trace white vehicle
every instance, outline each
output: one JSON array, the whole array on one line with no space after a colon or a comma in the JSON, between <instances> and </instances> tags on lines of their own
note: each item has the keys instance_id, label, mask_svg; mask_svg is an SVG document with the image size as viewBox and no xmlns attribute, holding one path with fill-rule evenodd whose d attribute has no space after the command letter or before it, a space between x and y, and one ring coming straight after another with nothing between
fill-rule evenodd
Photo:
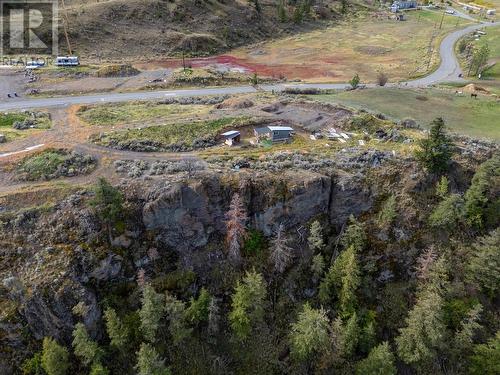
<instances>
[{"instance_id":1,"label":"white vehicle","mask_svg":"<svg viewBox=\"0 0 500 375\"><path fill-rule=\"evenodd\" d=\"M55 65L58 66L67 66L65 67L72 66L80 66L79 57L73 56L60 56L56 58Z\"/></svg>"},{"instance_id":2,"label":"white vehicle","mask_svg":"<svg viewBox=\"0 0 500 375\"><path fill-rule=\"evenodd\" d=\"M449 9L444 12L447 14L453 15L455 14L455 10L451 9Z\"/></svg>"},{"instance_id":3,"label":"white vehicle","mask_svg":"<svg viewBox=\"0 0 500 375\"><path fill-rule=\"evenodd\" d=\"M25 66L25 69L28 70L32 70L39 69L40 67L40 65L34 64L29 64Z\"/></svg>"}]
</instances>

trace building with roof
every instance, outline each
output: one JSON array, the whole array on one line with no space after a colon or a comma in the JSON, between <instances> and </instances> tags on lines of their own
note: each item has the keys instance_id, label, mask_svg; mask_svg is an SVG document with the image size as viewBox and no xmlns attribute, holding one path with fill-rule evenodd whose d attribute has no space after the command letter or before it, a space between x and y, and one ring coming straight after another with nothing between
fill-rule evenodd
<instances>
[{"instance_id":1,"label":"building with roof","mask_svg":"<svg viewBox=\"0 0 500 375\"><path fill-rule=\"evenodd\" d=\"M284 126L269 126L265 127L259 128L254 129L254 133L258 141L265 139L272 141L273 143L278 142L288 142L290 139L294 130L293 128Z\"/></svg>"},{"instance_id":2,"label":"building with roof","mask_svg":"<svg viewBox=\"0 0 500 375\"><path fill-rule=\"evenodd\" d=\"M220 135L223 136L225 140L225 144L232 146L238 143L240 143L241 139L241 133L238 131L233 130L224 133Z\"/></svg>"},{"instance_id":3,"label":"building with roof","mask_svg":"<svg viewBox=\"0 0 500 375\"><path fill-rule=\"evenodd\" d=\"M410 9L414 9L417 8L417 1L415 0L397 0L395 1L394 1L391 7L391 12L396 12L400 10Z\"/></svg>"}]
</instances>

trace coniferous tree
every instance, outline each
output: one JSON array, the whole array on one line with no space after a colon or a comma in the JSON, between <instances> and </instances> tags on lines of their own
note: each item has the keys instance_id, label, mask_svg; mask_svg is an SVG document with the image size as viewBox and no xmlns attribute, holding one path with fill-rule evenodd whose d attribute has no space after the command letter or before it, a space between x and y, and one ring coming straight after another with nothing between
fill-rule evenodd
<instances>
[{"instance_id":1,"label":"coniferous tree","mask_svg":"<svg viewBox=\"0 0 500 375\"><path fill-rule=\"evenodd\" d=\"M107 308L104 313L105 320L106 324L107 332L110 339L110 344L115 347L120 351L124 351L129 341L129 332L127 327L126 327L118 316L115 310L111 308Z\"/></svg>"},{"instance_id":2,"label":"coniferous tree","mask_svg":"<svg viewBox=\"0 0 500 375\"><path fill-rule=\"evenodd\" d=\"M316 281L323 275L325 268L325 262L324 258L322 254L317 254L312 258L311 269L312 273L315 280Z\"/></svg>"},{"instance_id":3,"label":"coniferous tree","mask_svg":"<svg viewBox=\"0 0 500 375\"><path fill-rule=\"evenodd\" d=\"M447 136L444 121L442 118L436 118L431 124L430 132L427 138L420 141L420 150L415 151L415 157L429 172L439 174L446 172L448 169L451 158L454 152L454 148L451 139Z\"/></svg>"},{"instance_id":4,"label":"coniferous tree","mask_svg":"<svg viewBox=\"0 0 500 375\"><path fill-rule=\"evenodd\" d=\"M171 373L167 366L165 364L165 360L161 358L157 352L154 347L147 343L142 343L139 351L137 354L137 365L136 367L138 375L170 375Z\"/></svg>"},{"instance_id":5,"label":"coniferous tree","mask_svg":"<svg viewBox=\"0 0 500 375\"><path fill-rule=\"evenodd\" d=\"M498 180L500 177L500 153L497 152L494 156L480 165L473 178L470 186L465 195L465 214L468 222L473 228L482 229L487 225L491 224L492 227L498 225L498 212L500 209L500 200L498 192Z\"/></svg>"},{"instance_id":6,"label":"coniferous tree","mask_svg":"<svg viewBox=\"0 0 500 375\"><path fill-rule=\"evenodd\" d=\"M97 184L94 189L95 194L94 198L90 200L89 204L93 207L97 215L101 221L107 228L109 239L111 242L112 230L112 225L116 223L123 215L123 197L120 191L112 186L105 178L99 178Z\"/></svg>"},{"instance_id":7,"label":"coniferous tree","mask_svg":"<svg viewBox=\"0 0 500 375\"><path fill-rule=\"evenodd\" d=\"M109 370L108 370L100 363L94 363L91 368L89 375L109 375Z\"/></svg>"},{"instance_id":8,"label":"coniferous tree","mask_svg":"<svg viewBox=\"0 0 500 375\"><path fill-rule=\"evenodd\" d=\"M64 347L58 344L53 338L45 337L43 341L42 357L41 360L42 367L48 375L65 375L70 367L69 356L68 350Z\"/></svg>"},{"instance_id":9,"label":"coniferous tree","mask_svg":"<svg viewBox=\"0 0 500 375\"><path fill-rule=\"evenodd\" d=\"M264 299L266 295L266 287L265 282L262 276L254 271L247 272L242 281L237 283L232 299L231 310L229 316L230 325L235 335L240 339L246 339L257 325L263 321L264 311Z\"/></svg>"},{"instance_id":10,"label":"coniferous tree","mask_svg":"<svg viewBox=\"0 0 500 375\"><path fill-rule=\"evenodd\" d=\"M309 359L315 354L320 354L326 350L329 342L329 336L328 329L329 321L325 310L312 308L308 303L305 303L300 313L296 322L292 324L290 338L290 346L292 357L300 361L304 361Z\"/></svg>"},{"instance_id":11,"label":"coniferous tree","mask_svg":"<svg viewBox=\"0 0 500 375\"><path fill-rule=\"evenodd\" d=\"M186 308L184 302L180 301L171 295L167 295L166 302L166 310L169 320L169 326L168 328L173 340L174 345L178 345L184 340L191 335L192 329L188 327L186 320Z\"/></svg>"},{"instance_id":12,"label":"coniferous tree","mask_svg":"<svg viewBox=\"0 0 500 375\"><path fill-rule=\"evenodd\" d=\"M448 284L447 277L447 260L443 257L436 258L433 250L428 250L419 258L417 271L420 281L416 302L406 318L406 326L400 329L400 334L396 339L397 351L400 358L406 363L422 369L434 363L444 342L446 331L443 314L443 295Z\"/></svg>"},{"instance_id":13,"label":"coniferous tree","mask_svg":"<svg viewBox=\"0 0 500 375\"><path fill-rule=\"evenodd\" d=\"M157 331L160 325L160 321L164 314L166 309L164 296L155 292L154 288L148 284L143 289L142 302L142 306L139 312L139 314L141 325L141 331L145 339L151 343L155 342Z\"/></svg>"},{"instance_id":14,"label":"coniferous tree","mask_svg":"<svg viewBox=\"0 0 500 375\"><path fill-rule=\"evenodd\" d=\"M469 374L474 375L498 375L500 372L500 331L498 331L494 337L490 339L487 343L476 345L473 350L473 353L470 358L471 363L469 369Z\"/></svg>"},{"instance_id":15,"label":"coniferous tree","mask_svg":"<svg viewBox=\"0 0 500 375\"><path fill-rule=\"evenodd\" d=\"M323 231L320 223L316 219L311 225L310 230L310 234L308 238L308 242L310 249L314 251L315 252L321 251L323 250L325 246L323 236Z\"/></svg>"},{"instance_id":16,"label":"coniferous tree","mask_svg":"<svg viewBox=\"0 0 500 375\"><path fill-rule=\"evenodd\" d=\"M213 299L209 292L204 288L202 288L199 295L197 299L191 298L190 305L186 310L186 319L192 324L197 324L208 321L209 317L209 306Z\"/></svg>"},{"instance_id":17,"label":"coniferous tree","mask_svg":"<svg viewBox=\"0 0 500 375\"><path fill-rule=\"evenodd\" d=\"M364 225L358 221L356 219L354 216L350 216L348 225L345 231L342 236L341 241L342 245L346 248L353 246L356 253L362 252L366 246L367 242L367 237L365 231Z\"/></svg>"},{"instance_id":18,"label":"coniferous tree","mask_svg":"<svg viewBox=\"0 0 500 375\"><path fill-rule=\"evenodd\" d=\"M99 363L102 357L103 353L98 344L90 338L87 331L85 327L82 323L78 323L75 327L73 334L73 340L72 344L74 349L74 353L80 360L85 366L89 366L93 363Z\"/></svg>"},{"instance_id":19,"label":"coniferous tree","mask_svg":"<svg viewBox=\"0 0 500 375\"><path fill-rule=\"evenodd\" d=\"M495 297L500 289L500 258L499 254L500 244L500 229L496 229L486 236L479 239L473 246L473 251L467 266L467 279L481 288L486 294L492 298Z\"/></svg>"},{"instance_id":20,"label":"coniferous tree","mask_svg":"<svg viewBox=\"0 0 500 375\"><path fill-rule=\"evenodd\" d=\"M344 316L350 316L355 310L357 302L356 291L361 283L360 270L354 246L351 246L338 256L321 282L319 292L319 297L322 303L328 303L336 294L338 297L340 310Z\"/></svg>"},{"instance_id":21,"label":"coniferous tree","mask_svg":"<svg viewBox=\"0 0 500 375\"><path fill-rule=\"evenodd\" d=\"M356 367L356 375L397 375L397 370L394 364L395 358L389 347L389 343L385 342L372 349L367 358L359 362Z\"/></svg>"},{"instance_id":22,"label":"coniferous tree","mask_svg":"<svg viewBox=\"0 0 500 375\"><path fill-rule=\"evenodd\" d=\"M452 359L449 364L455 369L457 373L464 373L468 365L468 357L474 348L474 337L477 331L483 327L479 323L481 313L483 309L482 305L479 303L470 309L465 317L462 321L459 328L454 337L452 343L450 343L451 349Z\"/></svg>"}]
</instances>

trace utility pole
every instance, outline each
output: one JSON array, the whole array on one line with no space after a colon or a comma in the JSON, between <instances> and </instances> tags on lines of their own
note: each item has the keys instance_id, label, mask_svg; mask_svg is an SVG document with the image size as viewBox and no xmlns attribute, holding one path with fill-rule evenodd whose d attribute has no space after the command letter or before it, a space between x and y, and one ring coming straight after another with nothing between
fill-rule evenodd
<instances>
[{"instance_id":1,"label":"utility pole","mask_svg":"<svg viewBox=\"0 0 500 375\"><path fill-rule=\"evenodd\" d=\"M62 5L64 14L63 21L63 28L67 45L69 55L70 55L74 54L72 52L71 45L69 40L68 31L67 27L68 19L67 11L65 5L65 1L63 0L61 0Z\"/></svg>"},{"instance_id":2,"label":"utility pole","mask_svg":"<svg viewBox=\"0 0 500 375\"><path fill-rule=\"evenodd\" d=\"M443 21L445 16L445 12L443 9L443 12L439 28L440 30L442 27Z\"/></svg>"}]
</instances>

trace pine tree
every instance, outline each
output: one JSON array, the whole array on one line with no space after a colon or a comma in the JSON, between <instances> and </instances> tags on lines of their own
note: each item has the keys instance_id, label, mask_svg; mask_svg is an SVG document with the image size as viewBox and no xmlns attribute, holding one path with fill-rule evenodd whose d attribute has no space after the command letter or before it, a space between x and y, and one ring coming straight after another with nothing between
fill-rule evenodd
<instances>
[{"instance_id":1,"label":"pine tree","mask_svg":"<svg viewBox=\"0 0 500 375\"><path fill-rule=\"evenodd\" d=\"M166 310L169 320L169 326L168 328L173 340L174 345L178 345L184 340L191 335L192 329L187 326L186 317L186 308L184 302L180 301L171 295L167 295L166 300Z\"/></svg>"},{"instance_id":2,"label":"pine tree","mask_svg":"<svg viewBox=\"0 0 500 375\"><path fill-rule=\"evenodd\" d=\"M456 373L462 373L467 367L467 358L474 349L474 337L477 331L479 331L482 327L479 323L481 313L483 309L482 305L479 303L470 309L466 316L462 321L459 329L454 336L451 349L452 357L451 365L456 369Z\"/></svg>"},{"instance_id":3,"label":"pine tree","mask_svg":"<svg viewBox=\"0 0 500 375\"><path fill-rule=\"evenodd\" d=\"M445 333L445 326L443 322L442 310L443 302L442 298L436 291L430 290L420 294L415 305L410 312L406 320L406 327L400 329L400 334L396 339L397 350L400 358L406 363L418 366L433 361L437 356L436 350L442 345Z\"/></svg>"},{"instance_id":4,"label":"pine tree","mask_svg":"<svg viewBox=\"0 0 500 375\"><path fill-rule=\"evenodd\" d=\"M285 5L285 0L278 0L277 7L278 18L280 22L286 22L288 19L287 13Z\"/></svg>"},{"instance_id":5,"label":"pine tree","mask_svg":"<svg viewBox=\"0 0 500 375\"><path fill-rule=\"evenodd\" d=\"M229 319L232 330L239 339L246 339L254 328L263 321L264 311L264 301L266 294L266 288L264 280L262 276L254 271L247 273L242 282L238 282L232 297L231 312L230 310Z\"/></svg>"},{"instance_id":6,"label":"pine tree","mask_svg":"<svg viewBox=\"0 0 500 375\"><path fill-rule=\"evenodd\" d=\"M439 198L444 199L447 197L449 190L449 181L447 177L443 175L436 185L436 194Z\"/></svg>"},{"instance_id":7,"label":"pine tree","mask_svg":"<svg viewBox=\"0 0 500 375\"><path fill-rule=\"evenodd\" d=\"M487 343L476 345L473 350L474 354L470 357L471 364L469 368L469 375L498 375L500 372L500 331L497 331L495 337L491 338Z\"/></svg>"},{"instance_id":8,"label":"pine tree","mask_svg":"<svg viewBox=\"0 0 500 375\"><path fill-rule=\"evenodd\" d=\"M81 361L84 366L89 366L93 363L99 363L102 357L103 353L98 344L90 338L87 331L85 327L82 323L78 323L75 327L73 334L73 340L72 344L74 349L74 353Z\"/></svg>"},{"instance_id":9,"label":"pine tree","mask_svg":"<svg viewBox=\"0 0 500 375\"><path fill-rule=\"evenodd\" d=\"M276 233L275 238L271 242L271 248L270 261L273 265L276 272L280 274L284 272L291 262L293 257L292 250L288 245L289 240L286 236L284 226L283 224L280 224Z\"/></svg>"},{"instance_id":10,"label":"pine tree","mask_svg":"<svg viewBox=\"0 0 500 375\"><path fill-rule=\"evenodd\" d=\"M100 363L94 363L91 368L89 375L109 375L109 370L108 370Z\"/></svg>"},{"instance_id":11,"label":"pine tree","mask_svg":"<svg viewBox=\"0 0 500 375\"><path fill-rule=\"evenodd\" d=\"M393 353L391 351L387 342L384 342L373 349L370 353L367 358L359 362L356 367L356 375L397 375L397 370L394 364L395 360Z\"/></svg>"},{"instance_id":12,"label":"pine tree","mask_svg":"<svg viewBox=\"0 0 500 375\"><path fill-rule=\"evenodd\" d=\"M141 330L143 335L146 340L152 343L156 341L156 334L160 324L160 322L166 309L164 296L155 292L154 288L148 284L143 288L142 306L139 312L139 315L141 323Z\"/></svg>"},{"instance_id":13,"label":"pine tree","mask_svg":"<svg viewBox=\"0 0 500 375\"><path fill-rule=\"evenodd\" d=\"M495 297L500 289L500 258L499 254L500 244L500 229L496 229L487 236L480 238L473 246L473 251L467 266L467 279L478 286L488 295L492 298Z\"/></svg>"},{"instance_id":14,"label":"pine tree","mask_svg":"<svg viewBox=\"0 0 500 375\"><path fill-rule=\"evenodd\" d=\"M314 252L318 252L323 250L325 246L323 238L323 232L321 224L316 219L311 225L310 230L310 234L308 238L308 242L310 249L314 251Z\"/></svg>"},{"instance_id":15,"label":"pine tree","mask_svg":"<svg viewBox=\"0 0 500 375\"><path fill-rule=\"evenodd\" d=\"M465 214L468 222L474 229L482 229L490 224L492 227L496 227L498 223L498 212L500 209L500 199L498 196L498 180L500 177L500 153L495 153L493 157L481 164L477 170L473 178L470 186L465 195Z\"/></svg>"},{"instance_id":16,"label":"pine tree","mask_svg":"<svg viewBox=\"0 0 500 375\"><path fill-rule=\"evenodd\" d=\"M111 242L112 230L112 225L116 223L123 215L123 197L120 191L112 186L105 178L99 178L96 186L94 190L95 194L94 198L89 201L90 206L93 207L97 215L101 221L107 228L109 239Z\"/></svg>"},{"instance_id":17,"label":"pine tree","mask_svg":"<svg viewBox=\"0 0 500 375\"><path fill-rule=\"evenodd\" d=\"M199 296L197 299L191 298L190 305L186 310L186 319L192 324L197 324L208 321L209 317L209 306L213 299L209 292L204 288L202 288Z\"/></svg>"},{"instance_id":18,"label":"pine tree","mask_svg":"<svg viewBox=\"0 0 500 375\"><path fill-rule=\"evenodd\" d=\"M45 337L43 341L43 345L41 363L42 361L42 367L48 375L65 375L68 370L70 365L69 358L69 354L67 349L57 343L53 338Z\"/></svg>"},{"instance_id":19,"label":"pine tree","mask_svg":"<svg viewBox=\"0 0 500 375\"><path fill-rule=\"evenodd\" d=\"M312 258L311 270L313 274L313 276L316 282L321 276L322 276L325 268L325 262L324 258L322 254L317 254Z\"/></svg>"},{"instance_id":20,"label":"pine tree","mask_svg":"<svg viewBox=\"0 0 500 375\"><path fill-rule=\"evenodd\" d=\"M390 227L393 223L397 216L397 204L395 195L390 195L388 199L384 203L379 213L378 218L378 223L382 228L386 228Z\"/></svg>"},{"instance_id":21,"label":"pine tree","mask_svg":"<svg viewBox=\"0 0 500 375\"><path fill-rule=\"evenodd\" d=\"M227 234L226 239L229 251L229 257L234 264L239 264L241 261L241 249L247 232L245 226L248 219L247 214L240 196L236 193L232 198L229 210L226 215L227 220L226 223Z\"/></svg>"},{"instance_id":22,"label":"pine tree","mask_svg":"<svg viewBox=\"0 0 500 375\"><path fill-rule=\"evenodd\" d=\"M104 313L105 320L106 324L107 332L110 339L110 344L115 347L120 351L124 351L129 341L129 331L118 316L115 310L111 308L107 308Z\"/></svg>"},{"instance_id":23,"label":"pine tree","mask_svg":"<svg viewBox=\"0 0 500 375\"><path fill-rule=\"evenodd\" d=\"M355 311L343 326L342 324L342 329L339 335L341 338L339 341L340 345L338 347L338 355L343 358L349 358L353 356L356 350L358 344L360 332L359 329L357 315Z\"/></svg>"},{"instance_id":24,"label":"pine tree","mask_svg":"<svg viewBox=\"0 0 500 375\"><path fill-rule=\"evenodd\" d=\"M431 123L431 127L429 135L427 138L420 141L420 150L415 151L415 157L421 164L425 168L430 172L438 174L443 173L447 171L452 156L454 152L454 148L452 142L446 133L444 121L442 118L437 118Z\"/></svg>"},{"instance_id":25,"label":"pine tree","mask_svg":"<svg viewBox=\"0 0 500 375\"><path fill-rule=\"evenodd\" d=\"M139 351L137 354L137 365L136 367L138 375L169 375L171 374L170 370L166 367L165 362L160 356L154 348L154 347L147 343L142 343Z\"/></svg>"},{"instance_id":26,"label":"pine tree","mask_svg":"<svg viewBox=\"0 0 500 375\"><path fill-rule=\"evenodd\" d=\"M350 316L355 310L357 302L356 291L361 283L360 270L354 246L351 246L339 255L334 262L320 284L319 291L319 297L321 302L326 304L330 302L336 292L339 299L339 307L344 317Z\"/></svg>"},{"instance_id":27,"label":"pine tree","mask_svg":"<svg viewBox=\"0 0 500 375\"><path fill-rule=\"evenodd\" d=\"M367 237L365 231L364 225L357 221L355 217L351 215L349 219L349 223L345 231L342 236L341 241L342 245L346 248L353 246L356 253L359 253L363 251L367 244Z\"/></svg>"},{"instance_id":28,"label":"pine tree","mask_svg":"<svg viewBox=\"0 0 500 375\"><path fill-rule=\"evenodd\" d=\"M344 257L342 261L344 264L344 268L342 272L341 283L341 288L339 296L340 309L343 316L349 316L354 313L357 305L357 301L356 292L361 282L361 273L357 259L353 246L343 253Z\"/></svg>"},{"instance_id":29,"label":"pine tree","mask_svg":"<svg viewBox=\"0 0 500 375\"><path fill-rule=\"evenodd\" d=\"M329 321L325 310L321 309L314 309L307 303L305 303L300 313L296 322L292 324L290 338L290 346L292 357L300 361L304 361L309 359L315 354L320 354L327 349L329 342L329 336L328 329Z\"/></svg>"},{"instance_id":30,"label":"pine tree","mask_svg":"<svg viewBox=\"0 0 500 375\"><path fill-rule=\"evenodd\" d=\"M451 194L443 199L434 210L431 214L429 218L429 224L433 227L445 229L449 232L452 233L455 228L457 227L464 215L464 199L458 194Z\"/></svg>"}]
</instances>

